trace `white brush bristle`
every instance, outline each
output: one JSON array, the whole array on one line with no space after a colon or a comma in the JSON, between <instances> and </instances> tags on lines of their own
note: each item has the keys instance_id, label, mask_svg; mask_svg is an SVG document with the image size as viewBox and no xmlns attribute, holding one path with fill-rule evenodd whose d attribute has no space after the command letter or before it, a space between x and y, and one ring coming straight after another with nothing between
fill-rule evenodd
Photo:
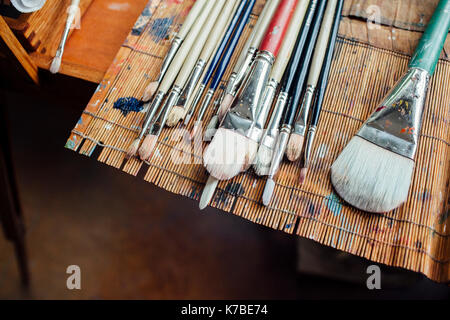
<instances>
[{"instance_id":1,"label":"white brush bristle","mask_svg":"<svg viewBox=\"0 0 450 320\"><path fill-rule=\"evenodd\" d=\"M260 145L256 159L254 166L255 171L258 176L267 176L269 173L273 155L273 150L270 148L264 145Z\"/></svg>"},{"instance_id":2,"label":"white brush bristle","mask_svg":"<svg viewBox=\"0 0 450 320\"><path fill-rule=\"evenodd\" d=\"M234 98L234 96L230 94L226 94L220 106L218 111L219 119L221 120L224 118L228 111L230 107L233 102Z\"/></svg>"},{"instance_id":3,"label":"white brush bristle","mask_svg":"<svg viewBox=\"0 0 450 320\"><path fill-rule=\"evenodd\" d=\"M184 107L180 106L176 106L172 108L168 117L166 124L169 127L174 127L178 124L180 120L182 120L185 114L185 110Z\"/></svg>"},{"instance_id":4,"label":"white brush bristle","mask_svg":"<svg viewBox=\"0 0 450 320\"><path fill-rule=\"evenodd\" d=\"M289 160L289 161L294 162L300 159L302 150L303 148L304 141L304 137L298 134L294 133L292 133L290 137L286 151L286 155Z\"/></svg>"},{"instance_id":5,"label":"white brush bristle","mask_svg":"<svg viewBox=\"0 0 450 320\"><path fill-rule=\"evenodd\" d=\"M131 158L137 155L138 150L140 145L140 141L141 140L137 139L133 141L133 142L129 147L126 154L127 158Z\"/></svg>"},{"instance_id":6,"label":"white brush bristle","mask_svg":"<svg viewBox=\"0 0 450 320\"><path fill-rule=\"evenodd\" d=\"M206 142L210 142L213 138L216 132L217 132L217 128L219 124L219 117L216 115L214 115L211 119L206 128L204 134L203 140Z\"/></svg>"},{"instance_id":7,"label":"white brush bristle","mask_svg":"<svg viewBox=\"0 0 450 320\"><path fill-rule=\"evenodd\" d=\"M265 186L264 192L262 197L263 203L265 206L269 206L270 203L272 198L275 187L275 181L272 179L268 179Z\"/></svg>"},{"instance_id":8,"label":"white brush bristle","mask_svg":"<svg viewBox=\"0 0 450 320\"><path fill-rule=\"evenodd\" d=\"M147 135L143 142L141 147L139 149L139 154L142 161L144 161L149 160L152 155L158 139L158 136L152 135Z\"/></svg>"},{"instance_id":9,"label":"white brush bristle","mask_svg":"<svg viewBox=\"0 0 450 320\"><path fill-rule=\"evenodd\" d=\"M204 164L208 172L217 179L222 180L229 180L235 177L245 168L249 166L249 159L252 153L256 154L258 145L253 141L234 131L222 128L219 128L216 133L210 145L205 150L203 157Z\"/></svg>"},{"instance_id":10,"label":"white brush bristle","mask_svg":"<svg viewBox=\"0 0 450 320\"><path fill-rule=\"evenodd\" d=\"M210 203L218 184L219 180L211 176L209 176L208 180L203 190L200 201L199 206L200 210L202 210L206 208L209 204Z\"/></svg>"},{"instance_id":11,"label":"white brush bristle","mask_svg":"<svg viewBox=\"0 0 450 320\"><path fill-rule=\"evenodd\" d=\"M347 202L355 207L364 211L378 213L388 212L397 208L407 200L409 190L414 169L414 161L387 150L361 138L356 136L350 142L332 166L331 171L331 180L337 193Z\"/></svg>"},{"instance_id":12,"label":"white brush bristle","mask_svg":"<svg viewBox=\"0 0 450 320\"><path fill-rule=\"evenodd\" d=\"M145 102L146 102L150 101L158 88L159 84L157 81L151 83L145 88L142 100Z\"/></svg>"},{"instance_id":13,"label":"white brush bristle","mask_svg":"<svg viewBox=\"0 0 450 320\"><path fill-rule=\"evenodd\" d=\"M52 74L55 74L59 72L62 60L62 59L63 58L55 56L49 69Z\"/></svg>"}]
</instances>

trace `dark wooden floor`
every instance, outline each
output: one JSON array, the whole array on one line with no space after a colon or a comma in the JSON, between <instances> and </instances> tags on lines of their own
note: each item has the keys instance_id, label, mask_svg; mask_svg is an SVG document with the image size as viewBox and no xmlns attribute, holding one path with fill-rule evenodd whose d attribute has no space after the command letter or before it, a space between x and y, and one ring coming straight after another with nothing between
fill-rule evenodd
<instances>
[{"instance_id":1,"label":"dark wooden floor","mask_svg":"<svg viewBox=\"0 0 450 320\"><path fill-rule=\"evenodd\" d=\"M248 222L240 218L211 209L201 213L195 202L170 194L144 182L63 148L70 131L96 87L94 84L59 76L43 74L41 88L26 85L21 88L2 77L0 85L0 101L7 110L13 149L13 157L28 231L27 238L32 276L32 284L29 292L21 289L12 245L0 236L0 298L78 299L218 299L369 298L449 298L449 288L444 285L438 285L422 277L409 285L370 293L365 287L365 283L351 284L315 277L299 276L296 271L296 238ZM66 287L66 267L73 264L80 265L82 274L82 291L69 291Z\"/></svg>"}]
</instances>

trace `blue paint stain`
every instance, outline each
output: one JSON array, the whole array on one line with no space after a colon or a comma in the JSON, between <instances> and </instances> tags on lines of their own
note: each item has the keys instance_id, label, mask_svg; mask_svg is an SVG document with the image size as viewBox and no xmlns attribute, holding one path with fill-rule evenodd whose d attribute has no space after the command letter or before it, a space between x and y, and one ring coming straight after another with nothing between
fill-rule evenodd
<instances>
[{"instance_id":1,"label":"blue paint stain","mask_svg":"<svg viewBox=\"0 0 450 320\"><path fill-rule=\"evenodd\" d=\"M336 194L333 193L325 197L325 202L327 207L335 216L339 216L342 210L342 205L340 202L340 200Z\"/></svg>"},{"instance_id":2,"label":"blue paint stain","mask_svg":"<svg viewBox=\"0 0 450 320\"><path fill-rule=\"evenodd\" d=\"M65 146L65 148L72 150L74 150L76 146L75 142L72 140L68 140Z\"/></svg>"},{"instance_id":3,"label":"blue paint stain","mask_svg":"<svg viewBox=\"0 0 450 320\"><path fill-rule=\"evenodd\" d=\"M158 42L159 42L167 38L169 30L174 20L174 16L170 18L163 18L157 19L153 21L149 31L151 36L152 36L153 41Z\"/></svg>"},{"instance_id":4,"label":"blue paint stain","mask_svg":"<svg viewBox=\"0 0 450 320\"><path fill-rule=\"evenodd\" d=\"M287 226L284 228L289 229L292 227L292 224L287 224L289 225L285 225Z\"/></svg>"},{"instance_id":5,"label":"blue paint stain","mask_svg":"<svg viewBox=\"0 0 450 320\"><path fill-rule=\"evenodd\" d=\"M138 36L142 33L150 19L152 15L151 11L150 10L150 5L148 5L144 10L141 15L138 19L134 26L132 30L132 35Z\"/></svg>"},{"instance_id":6,"label":"blue paint stain","mask_svg":"<svg viewBox=\"0 0 450 320\"><path fill-rule=\"evenodd\" d=\"M125 117L131 112L140 112L143 108L143 106L144 102L133 97L128 97L124 98L119 98L114 104L114 109L119 109Z\"/></svg>"},{"instance_id":7,"label":"blue paint stain","mask_svg":"<svg viewBox=\"0 0 450 320\"><path fill-rule=\"evenodd\" d=\"M82 125L83 124L83 120L82 117L80 117L78 123L77 121L77 125Z\"/></svg>"}]
</instances>

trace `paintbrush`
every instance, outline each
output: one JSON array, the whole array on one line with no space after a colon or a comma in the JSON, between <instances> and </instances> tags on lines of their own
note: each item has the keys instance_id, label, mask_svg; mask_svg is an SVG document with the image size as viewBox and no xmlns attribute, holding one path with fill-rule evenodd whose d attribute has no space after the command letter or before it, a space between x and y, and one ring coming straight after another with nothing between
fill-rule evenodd
<instances>
[{"instance_id":1,"label":"paintbrush","mask_svg":"<svg viewBox=\"0 0 450 320\"><path fill-rule=\"evenodd\" d=\"M275 118L281 118L282 111L278 103L275 107L270 123L274 127L270 127L263 133L264 127L269 110L273 103L276 93L278 87L283 75L289 64L291 64L290 58L295 59L295 55L291 53L301 45L301 37L300 33L304 18L308 8L309 0L301 0L298 4L280 51L273 67L269 81L266 87L261 110L258 110L259 115L253 129L257 131L257 136L263 136L260 140L260 144L254 165L255 172L259 175L264 175L264 172L269 170L272 156L272 148L269 146L274 136L273 132L278 129L278 124L273 124L276 122Z\"/></svg>"},{"instance_id":2,"label":"paintbrush","mask_svg":"<svg viewBox=\"0 0 450 320\"><path fill-rule=\"evenodd\" d=\"M333 24L336 8L337 0L329 0L327 5L322 24L315 48L314 49L314 56L309 67L309 72L304 97L301 105L299 114L294 126L294 130L289 140L286 153L287 156L290 161L296 161L300 158L303 147L309 114L314 97L318 81L324 61L330 35Z\"/></svg>"},{"instance_id":3,"label":"paintbrush","mask_svg":"<svg viewBox=\"0 0 450 320\"><path fill-rule=\"evenodd\" d=\"M175 107L172 108L167 121L167 126L172 127L176 125L186 114L185 104L189 101L194 91L217 44L227 25L230 16L233 12L237 0L227 0L218 18L214 20L210 18L204 30L212 30L209 34L208 38L204 46L199 58L192 71L188 81L183 90L177 102Z\"/></svg>"},{"instance_id":4,"label":"paintbrush","mask_svg":"<svg viewBox=\"0 0 450 320\"><path fill-rule=\"evenodd\" d=\"M149 132L146 136L139 150L139 155L142 161L148 160L152 154L157 141L167 120L169 114L179 97L182 89L189 77L190 73L194 66L208 37L208 33L206 29L208 23L212 23L218 16L224 3L223 1L208 1L184 42L166 73L159 89L158 96L164 89L164 95L173 83L173 86L167 98L165 103L158 113L150 128ZM172 66L176 70L181 70L178 74L172 71Z\"/></svg>"},{"instance_id":5,"label":"paintbrush","mask_svg":"<svg viewBox=\"0 0 450 320\"><path fill-rule=\"evenodd\" d=\"M222 119L229 108L239 88L246 76L254 59L263 38L276 11L279 4L280 0L268 0L263 9L258 20L255 25L252 32L246 42L234 68L230 76L223 94L218 103L220 105L218 113L220 120Z\"/></svg>"},{"instance_id":6,"label":"paintbrush","mask_svg":"<svg viewBox=\"0 0 450 320\"><path fill-rule=\"evenodd\" d=\"M205 5L208 0L196 0L179 31L172 40L171 45L165 57L161 66L159 74L157 80L150 83L146 88L143 95L143 101L149 101L153 96L157 90L159 85L182 44L185 39L189 33L191 29L196 22L198 17L202 11Z\"/></svg>"},{"instance_id":7,"label":"paintbrush","mask_svg":"<svg viewBox=\"0 0 450 320\"><path fill-rule=\"evenodd\" d=\"M71 28L76 16L79 12L79 4L80 0L72 0L71 4L68 9L68 14L65 26L62 37L55 56L49 69L51 73L55 74L59 72L61 64L65 46Z\"/></svg>"},{"instance_id":8,"label":"paintbrush","mask_svg":"<svg viewBox=\"0 0 450 320\"><path fill-rule=\"evenodd\" d=\"M360 210L377 213L388 212L402 205L407 199L412 177L421 129L423 113L430 79L434 72L450 27L450 0L441 0L438 5L418 46L409 64L409 69L389 93L366 122L357 134L348 144L334 163L331 169L331 181L337 193L347 202Z\"/></svg>"},{"instance_id":9,"label":"paintbrush","mask_svg":"<svg viewBox=\"0 0 450 320\"><path fill-rule=\"evenodd\" d=\"M340 23L344 0L339 0L337 5L336 12L329 42L319 80L318 90L314 109L313 109L307 135L305 147L303 167L300 174L300 181L301 185L305 181L309 166L310 165L311 153L316 132L319 121L325 94L327 88L329 75L330 73L334 50Z\"/></svg>"},{"instance_id":10,"label":"paintbrush","mask_svg":"<svg viewBox=\"0 0 450 320\"><path fill-rule=\"evenodd\" d=\"M201 29L206 20L209 13L214 5L213 1L208 1L197 21L198 22L194 25L178 51L175 57L169 67L158 89L157 93L154 97L152 103L148 103L143 107L148 109L139 136L129 147L127 151L127 157L132 157L136 155L142 140L147 133L148 128L154 119L157 112L159 111L157 118L163 113L164 108L160 108L160 107L183 65L185 60L195 43L198 36L200 35ZM149 148L148 140L145 147L145 148Z\"/></svg>"},{"instance_id":11,"label":"paintbrush","mask_svg":"<svg viewBox=\"0 0 450 320\"><path fill-rule=\"evenodd\" d=\"M271 200L275 186L275 178L279 170L289 139L301 97L308 69L319 32L326 5L325 1L317 1L317 7L311 27L308 34L308 40L303 50L301 58L300 57L301 64L299 64L292 82L292 85L289 90L288 103L284 117L284 121L279 133L273 155L272 161L262 199L265 206L268 206Z\"/></svg>"},{"instance_id":12,"label":"paintbrush","mask_svg":"<svg viewBox=\"0 0 450 320\"><path fill-rule=\"evenodd\" d=\"M253 10L256 0L249 0L242 15L233 35L230 40L227 48L223 55L221 60L215 72L214 77L212 81L199 111L198 116L196 121L191 135L191 139L193 139L200 128L201 130L203 117L217 89L235 50L244 29L249 19L250 15Z\"/></svg>"},{"instance_id":13,"label":"paintbrush","mask_svg":"<svg viewBox=\"0 0 450 320\"><path fill-rule=\"evenodd\" d=\"M191 105L187 106L188 112L185 119L185 125L187 125L195 112L195 108L199 103L207 86L209 82L213 76L215 71L221 60L223 54L226 50L229 42L233 35L237 25L239 24L240 20L248 2L248 0L241 0L237 9L236 10L232 19L228 26L227 30L225 34L222 38L220 45L216 52L208 69L204 77L203 78L200 86L196 93Z\"/></svg>"},{"instance_id":14,"label":"paintbrush","mask_svg":"<svg viewBox=\"0 0 450 320\"><path fill-rule=\"evenodd\" d=\"M260 105L269 76L275 59L278 54L291 19L297 5L298 0L282 0L279 5L260 46L258 55L252 64L251 70L247 76L222 124L211 143L206 149L203 156L204 165L211 176L204 190L200 203L202 209L208 204L219 180L228 180L238 175L244 168L248 168L250 159L255 157L258 147L258 142L251 136L253 124L257 117L256 113Z\"/></svg>"}]
</instances>

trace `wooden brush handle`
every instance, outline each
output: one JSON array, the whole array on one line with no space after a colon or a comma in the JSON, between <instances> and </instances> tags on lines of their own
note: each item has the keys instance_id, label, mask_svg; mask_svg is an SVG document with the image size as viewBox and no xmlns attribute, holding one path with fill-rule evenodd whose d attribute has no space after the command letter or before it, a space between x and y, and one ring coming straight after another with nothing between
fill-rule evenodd
<instances>
[{"instance_id":1,"label":"wooden brush handle","mask_svg":"<svg viewBox=\"0 0 450 320\"><path fill-rule=\"evenodd\" d=\"M293 16L279 53L271 73L271 78L277 80L275 81L280 82L288 63L293 51L297 39L309 4L309 0L300 0L297 6Z\"/></svg>"},{"instance_id":2,"label":"wooden brush handle","mask_svg":"<svg viewBox=\"0 0 450 320\"><path fill-rule=\"evenodd\" d=\"M218 21L214 21L213 28L209 35L209 36L200 56L200 59L206 62L209 60L222 34L228 23L230 15L233 13L234 5L235 7L236 0L227 0L220 14Z\"/></svg>"},{"instance_id":3,"label":"wooden brush handle","mask_svg":"<svg viewBox=\"0 0 450 320\"><path fill-rule=\"evenodd\" d=\"M207 1L208 0L196 0L194 4L186 18L177 35L180 38L184 40L188 34L190 30L196 21L197 18L204 7Z\"/></svg>"},{"instance_id":4,"label":"wooden brush handle","mask_svg":"<svg viewBox=\"0 0 450 320\"><path fill-rule=\"evenodd\" d=\"M291 19L296 7L298 0L281 0L276 12L272 19L267 31L263 39L260 47L260 51L266 51L272 53L276 58L280 48L289 25Z\"/></svg>"},{"instance_id":5,"label":"wooden brush handle","mask_svg":"<svg viewBox=\"0 0 450 320\"><path fill-rule=\"evenodd\" d=\"M189 78L190 75L197 62L201 52L208 38L209 34L206 30L211 30L213 28L226 0L215 0L214 8L211 11L206 21L202 27L202 31L197 38L195 43L192 47L188 55L185 60L176 80L174 84L180 87L184 87Z\"/></svg>"},{"instance_id":6,"label":"wooden brush handle","mask_svg":"<svg viewBox=\"0 0 450 320\"><path fill-rule=\"evenodd\" d=\"M214 6L214 1L208 1L202 11L195 24L192 28L178 51L164 77L159 88L159 91L168 92L184 63L192 48L195 44L200 33L211 11Z\"/></svg>"},{"instance_id":7,"label":"wooden brush handle","mask_svg":"<svg viewBox=\"0 0 450 320\"><path fill-rule=\"evenodd\" d=\"M438 5L431 19L425 32L422 37L414 55L409 65L410 68L419 68L424 69L432 75L434 72L439 58L445 43L450 26L450 0L441 0Z\"/></svg>"},{"instance_id":8,"label":"wooden brush handle","mask_svg":"<svg viewBox=\"0 0 450 320\"><path fill-rule=\"evenodd\" d=\"M318 81L324 61L325 56L326 52L335 15L337 0L329 0L327 6L320 31L314 51L314 56L312 61L310 67L307 84L312 86L315 88L317 85Z\"/></svg>"}]
</instances>

